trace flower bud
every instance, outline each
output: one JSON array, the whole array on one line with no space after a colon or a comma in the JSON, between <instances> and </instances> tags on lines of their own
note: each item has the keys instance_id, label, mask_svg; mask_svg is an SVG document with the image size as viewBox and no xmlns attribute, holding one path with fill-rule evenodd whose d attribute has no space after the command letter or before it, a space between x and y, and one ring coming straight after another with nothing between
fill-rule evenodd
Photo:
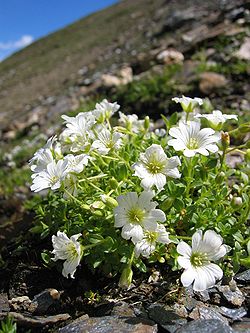
<instances>
[{"instance_id":1,"label":"flower bud","mask_svg":"<svg viewBox=\"0 0 250 333\"><path fill-rule=\"evenodd\" d=\"M93 202L90 206L90 208L94 210L97 209L101 209L105 208L105 206L103 202L101 201L97 201Z\"/></svg>"},{"instance_id":2,"label":"flower bud","mask_svg":"<svg viewBox=\"0 0 250 333\"><path fill-rule=\"evenodd\" d=\"M145 130L148 130L150 126L150 119L147 115L144 120L144 126Z\"/></svg>"},{"instance_id":3,"label":"flower bud","mask_svg":"<svg viewBox=\"0 0 250 333\"><path fill-rule=\"evenodd\" d=\"M233 207L240 207L242 204L242 198L240 197L233 197L232 202Z\"/></svg>"},{"instance_id":4,"label":"flower bud","mask_svg":"<svg viewBox=\"0 0 250 333\"><path fill-rule=\"evenodd\" d=\"M219 184L225 179L225 173L222 171L218 173L215 179L215 181L218 185Z\"/></svg>"},{"instance_id":5,"label":"flower bud","mask_svg":"<svg viewBox=\"0 0 250 333\"><path fill-rule=\"evenodd\" d=\"M109 196L104 194L105 195L101 195L101 199L108 207L113 208L114 208L118 206L118 202L113 198Z\"/></svg>"},{"instance_id":6,"label":"flower bud","mask_svg":"<svg viewBox=\"0 0 250 333\"><path fill-rule=\"evenodd\" d=\"M230 143L230 137L228 132L221 132L221 141L222 147L224 151L229 147Z\"/></svg>"},{"instance_id":7,"label":"flower bud","mask_svg":"<svg viewBox=\"0 0 250 333\"><path fill-rule=\"evenodd\" d=\"M113 189L117 189L119 185L117 181L113 176L109 181L109 186Z\"/></svg>"},{"instance_id":8,"label":"flower bud","mask_svg":"<svg viewBox=\"0 0 250 333\"><path fill-rule=\"evenodd\" d=\"M128 289L130 286L132 281L133 273L133 272L130 265L129 265L123 269L119 282L119 287L126 289Z\"/></svg>"}]
</instances>

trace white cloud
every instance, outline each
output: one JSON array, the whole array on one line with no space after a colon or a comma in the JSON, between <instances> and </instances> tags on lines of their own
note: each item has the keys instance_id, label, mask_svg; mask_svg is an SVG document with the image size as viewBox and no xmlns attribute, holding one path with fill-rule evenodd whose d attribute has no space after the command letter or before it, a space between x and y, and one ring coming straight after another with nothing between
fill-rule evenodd
<instances>
[{"instance_id":1,"label":"white cloud","mask_svg":"<svg viewBox=\"0 0 250 333\"><path fill-rule=\"evenodd\" d=\"M22 48L31 44L34 39L31 35L23 35L19 40L6 42L7 43L0 42L0 50L15 50L21 48Z\"/></svg>"}]
</instances>

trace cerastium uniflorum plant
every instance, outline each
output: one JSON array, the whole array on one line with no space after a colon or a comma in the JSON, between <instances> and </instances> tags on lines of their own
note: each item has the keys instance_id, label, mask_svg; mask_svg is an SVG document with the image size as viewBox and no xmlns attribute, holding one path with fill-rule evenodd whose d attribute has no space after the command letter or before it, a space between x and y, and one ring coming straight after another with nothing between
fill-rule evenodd
<instances>
[{"instance_id":1,"label":"cerastium uniflorum plant","mask_svg":"<svg viewBox=\"0 0 250 333\"><path fill-rule=\"evenodd\" d=\"M158 263L169 266L174 270L183 270L180 280L185 287L193 284L194 290L201 291L212 286L223 277L223 272L228 276L233 275L242 266L250 267L250 249L248 217L250 208L249 191L249 174L250 148L248 143L230 147L230 136L249 132L249 124L236 125L238 120L236 115L227 115L217 110L210 114L202 112L203 99L183 97L172 99L182 106L184 113L179 116L176 112L168 119L163 116L166 129L156 129L148 117L140 121L136 115L125 115L119 111L120 105L104 100L91 111L78 113L75 117L63 116L65 127L60 135L50 138L45 146L36 152L30 163L33 172L31 190L35 192L43 191L46 196L36 206L38 223L31 231L41 234L42 238L52 236L53 251L45 250L42 255L43 259L48 266L58 265L64 277L74 277L77 267L82 261L92 269L97 268L110 276L120 275L119 286L129 287L132 281L134 269L146 273L148 264ZM242 162L237 169L229 168L226 163L227 154L236 151L243 157ZM228 132L222 132L226 128L234 128Z\"/></svg>"}]
</instances>

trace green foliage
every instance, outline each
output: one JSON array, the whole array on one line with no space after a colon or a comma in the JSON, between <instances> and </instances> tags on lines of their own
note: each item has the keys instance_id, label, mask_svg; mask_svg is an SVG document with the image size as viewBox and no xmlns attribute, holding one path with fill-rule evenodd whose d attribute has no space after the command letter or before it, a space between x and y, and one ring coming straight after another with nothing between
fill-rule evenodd
<instances>
[{"instance_id":1,"label":"green foliage","mask_svg":"<svg viewBox=\"0 0 250 333\"><path fill-rule=\"evenodd\" d=\"M15 322L14 324L13 318L12 318L8 316L7 316L5 320L0 322L2 323L1 324L0 333L16 333L17 331L17 326Z\"/></svg>"}]
</instances>

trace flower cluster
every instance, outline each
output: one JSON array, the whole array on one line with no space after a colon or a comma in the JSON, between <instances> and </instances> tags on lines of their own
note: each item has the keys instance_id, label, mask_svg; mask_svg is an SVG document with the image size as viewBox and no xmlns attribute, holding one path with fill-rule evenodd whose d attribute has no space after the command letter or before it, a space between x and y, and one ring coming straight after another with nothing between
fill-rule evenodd
<instances>
[{"instance_id":1,"label":"flower cluster","mask_svg":"<svg viewBox=\"0 0 250 333\"><path fill-rule=\"evenodd\" d=\"M139 120L137 115L127 115L121 112L118 104L104 100L96 105L92 111L78 113L75 117L62 116L65 126L60 135L50 138L44 147L38 150L30 161L32 176L31 190L35 192L50 190L51 216L46 220L40 216L41 232L52 235L54 261L60 260L64 261L62 272L64 277L73 276L79 263L85 257L88 264L95 268L100 266L107 273L115 275L121 273L120 285L127 286L131 283L133 274L132 267L146 271L145 261L164 263L167 260L176 269L185 268L180 280L185 287L193 284L194 290L203 290L214 285L217 280L222 278L223 270L214 262L226 256L227 249L220 234L227 235L227 229L223 228L227 218L233 226L236 222L230 218L239 207L226 205L216 206L231 191L222 186L225 157L228 147L220 142L220 133L227 119L237 119L236 115L223 115L218 109L209 115L198 113L203 101L199 98L183 97L174 99L175 102L180 103L186 116L178 121L177 116L175 123L167 124L166 129L154 129L154 124L147 118ZM208 127L203 127L202 117L208 120ZM192 248L181 239L192 240ZM244 198L242 205L246 202Z\"/></svg>"}]
</instances>

